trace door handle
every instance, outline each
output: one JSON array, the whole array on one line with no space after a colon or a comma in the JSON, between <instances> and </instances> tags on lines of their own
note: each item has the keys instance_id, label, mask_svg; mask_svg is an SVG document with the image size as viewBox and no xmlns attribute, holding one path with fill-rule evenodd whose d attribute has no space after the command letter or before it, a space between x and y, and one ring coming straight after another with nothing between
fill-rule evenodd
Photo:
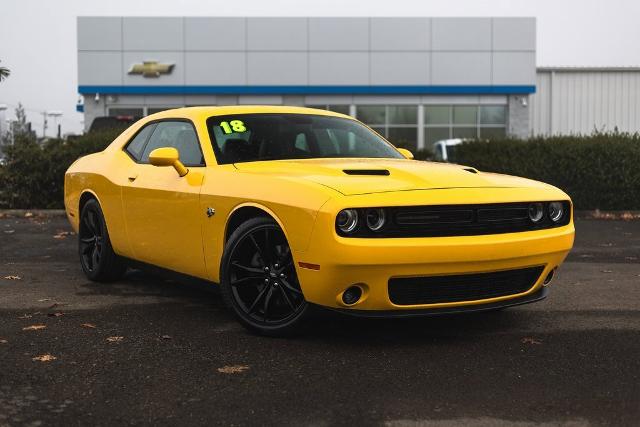
<instances>
[{"instance_id":1,"label":"door handle","mask_svg":"<svg viewBox=\"0 0 640 427\"><path fill-rule=\"evenodd\" d=\"M138 175L137 173L130 173L128 176L128 180L131 182L135 181L137 179Z\"/></svg>"}]
</instances>

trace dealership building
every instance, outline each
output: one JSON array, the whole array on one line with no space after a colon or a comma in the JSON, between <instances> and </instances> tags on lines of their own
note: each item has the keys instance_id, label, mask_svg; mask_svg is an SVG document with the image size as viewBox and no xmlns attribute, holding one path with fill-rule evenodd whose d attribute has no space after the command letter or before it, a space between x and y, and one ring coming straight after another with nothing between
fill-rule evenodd
<instances>
[{"instance_id":1,"label":"dealership building","mask_svg":"<svg viewBox=\"0 0 640 427\"><path fill-rule=\"evenodd\" d=\"M636 69L587 70L573 69L536 69L536 23L534 18L299 18L167 17L79 17L78 22L78 86L84 102L78 106L85 116L85 128L89 128L94 118L102 116L142 116L170 108L200 105L262 104L311 106L351 114L374 128L394 143L414 150L425 148L439 139L512 136L526 137L532 134L571 133L566 124L564 109L583 110L581 103L593 103L594 96L579 91L608 91L616 85L621 73L621 97L627 88L626 123L615 126L622 130L640 128L637 94L640 89L640 72ZM593 119L579 124L589 131L598 127L598 111L592 111ZM587 82L568 103L564 95L576 91L575 79ZM619 119L608 115L601 118L607 125ZM568 75L571 80L566 88L560 87ZM603 84L602 75L614 83Z\"/></svg>"}]
</instances>

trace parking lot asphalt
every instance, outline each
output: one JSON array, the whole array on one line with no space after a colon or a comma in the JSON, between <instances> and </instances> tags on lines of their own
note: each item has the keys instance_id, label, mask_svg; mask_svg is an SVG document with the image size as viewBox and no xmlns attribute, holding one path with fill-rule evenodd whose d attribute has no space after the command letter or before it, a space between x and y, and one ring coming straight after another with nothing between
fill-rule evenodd
<instances>
[{"instance_id":1,"label":"parking lot asphalt","mask_svg":"<svg viewBox=\"0 0 640 427\"><path fill-rule=\"evenodd\" d=\"M263 338L246 333L226 310L219 295L207 285L172 281L135 270L115 284L93 284L82 275L76 254L76 240L64 218L0 218L0 426L37 425L350 425L429 426L482 425L638 426L640 418L640 221L578 221L576 246L552 283L547 301L492 313L411 319L365 320L327 313L316 318L312 328L303 336L287 339Z\"/></svg>"}]
</instances>

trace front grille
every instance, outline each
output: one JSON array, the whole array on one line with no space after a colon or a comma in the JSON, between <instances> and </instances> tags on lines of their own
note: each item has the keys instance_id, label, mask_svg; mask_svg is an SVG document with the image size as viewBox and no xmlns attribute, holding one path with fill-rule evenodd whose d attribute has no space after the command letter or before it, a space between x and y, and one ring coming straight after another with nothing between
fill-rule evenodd
<instances>
[{"instance_id":1,"label":"front grille","mask_svg":"<svg viewBox=\"0 0 640 427\"><path fill-rule=\"evenodd\" d=\"M522 293L532 288L544 270L544 265L526 268L494 272L457 275L429 276L405 278L391 278L388 282L388 291L391 302L397 305L407 305L430 304L479 300L511 295Z\"/></svg>"},{"instance_id":2,"label":"front grille","mask_svg":"<svg viewBox=\"0 0 640 427\"><path fill-rule=\"evenodd\" d=\"M384 208L388 219L383 228L375 232L370 230L364 225L364 221L360 221L356 230L348 235L336 228L338 234L347 237L368 237L372 238L395 237L430 237L467 236L523 232L557 227L566 225L570 222L571 214L571 204L567 201L563 201L565 212L563 217L559 221L554 223L547 214L548 202L542 202L544 207L544 216L538 223L534 223L529 217L528 211L530 203L525 202L490 204L476 204L388 207ZM360 218L366 218L366 208L357 209Z\"/></svg>"}]
</instances>

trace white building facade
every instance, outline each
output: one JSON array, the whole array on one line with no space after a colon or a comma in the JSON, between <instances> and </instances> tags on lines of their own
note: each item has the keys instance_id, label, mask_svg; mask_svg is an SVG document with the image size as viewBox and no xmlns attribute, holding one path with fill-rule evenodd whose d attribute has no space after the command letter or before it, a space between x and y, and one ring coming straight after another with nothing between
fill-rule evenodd
<instances>
[{"instance_id":1,"label":"white building facade","mask_svg":"<svg viewBox=\"0 0 640 427\"><path fill-rule=\"evenodd\" d=\"M415 150L429 147L436 140L455 137L498 137L508 135L527 137L531 131L530 97L536 90L535 45L535 18L333 18L79 17L78 22L78 92L84 96L85 127L89 127L96 116L143 116L164 109L196 105L267 104L303 105L329 109L349 114L367 123L396 144Z\"/></svg>"}]
</instances>

